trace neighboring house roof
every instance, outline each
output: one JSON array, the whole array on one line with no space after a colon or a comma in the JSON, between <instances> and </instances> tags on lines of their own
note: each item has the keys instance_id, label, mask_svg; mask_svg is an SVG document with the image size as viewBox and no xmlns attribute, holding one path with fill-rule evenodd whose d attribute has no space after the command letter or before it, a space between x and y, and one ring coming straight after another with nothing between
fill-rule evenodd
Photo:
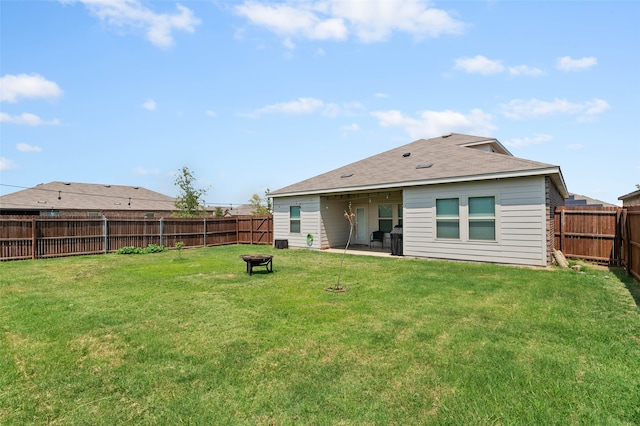
<instances>
[{"instance_id":1,"label":"neighboring house roof","mask_svg":"<svg viewBox=\"0 0 640 426\"><path fill-rule=\"evenodd\" d=\"M570 193L568 198L565 201L565 206L596 206L613 207L617 207L616 205L599 200L595 199L582 195L578 194Z\"/></svg>"},{"instance_id":2,"label":"neighboring house roof","mask_svg":"<svg viewBox=\"0 0 640 426\"><path fill-rule=\"evenodd\" d=\"M640 190L638 190L618 197L618 201L619 200L625 201L633 199L637 197L640 197Z\"/></svg>"},{"instance_id":3,"label":"neighboring house roof","mask_svg":"<svg viewBox=\"0 0 640 426\"><path fill-rule=\"evenodd\" d=\"M563 196L567 198L568 194L559 166L532 161L514 157L497 139L459 134L451 134L431 139L422 139L361 160L269 193L273 197L307 194L383 189L410 186L538 175L549 175Z\"/></svg>"},{"instance_id":4,"label":"neighboring house roof","mask_svg":"<svg viewBox=\"0 0 640 426\"><path fill-rule=\"evenodd\" d=\"M0 197L0 210L43 210L47 209L62 210L102 211L109 210L122 210L171 211L176 210L175 199L166 195L140 187L127 186L61 182L55 181L5 195Z\"/></svg>"},{"instance_id":5,"label":"neighboring house roof","mask_svg":"<svg viewBox=\"0 0 640 426\"><path fill-rule=\"evenodd\" d=\"M244 216L253 215L253 206L246 204L242 204L244 205L233 206L225 210L225 213L227 213L231 216Z\"/></svg>"}]
</instances>

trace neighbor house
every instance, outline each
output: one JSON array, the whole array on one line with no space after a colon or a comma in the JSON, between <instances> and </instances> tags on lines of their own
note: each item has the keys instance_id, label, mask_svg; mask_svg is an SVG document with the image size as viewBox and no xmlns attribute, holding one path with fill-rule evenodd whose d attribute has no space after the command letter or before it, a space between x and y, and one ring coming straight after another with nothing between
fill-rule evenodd
<instances>
[{"instance_id":1,"label":"neighbor house","mask_svg":"<svg viewBox=\"0 0 640 426\"><path fill-rule=\"evenodd\" d=\"M640 188L639 190L629 193L619 197L618 199L622 201L623 203L623 207L640 205Z\"/></svg>"},{"instance_id":2,"label":"neighbor house","mask_svg":"<svg viewBox=\"0 0 640 426\"><path fill-rule=\"evenodd\" d=\"M440 137L419 140L268 193L273 200L274 241L287 240L288 247L308 247L312 249L341 248L347 243L350 225L343 215L350 210L355 214L356 228L351 243L370 246L373 231L383 231L385 236L383 243L388 249L390 232L402 226L402 251L405 256L544 266L551 262L554 242L554 213L557 206L563 205L568 192L559 166L516 158L497 139L457 134L451 134Z\"/></svg>"},{"instance_id":3,"label":"neighbor house","mask_svg":"<svg viewBox=\"0 0 640 426\"><path fill-rule=\"evenodd\" d=\"M176 211L175 198L141 187L117 185L62 182L55 181L14 192L0 197L0 214L5 215L64 217L167 217Z\"/></svg>"}]
</instances>

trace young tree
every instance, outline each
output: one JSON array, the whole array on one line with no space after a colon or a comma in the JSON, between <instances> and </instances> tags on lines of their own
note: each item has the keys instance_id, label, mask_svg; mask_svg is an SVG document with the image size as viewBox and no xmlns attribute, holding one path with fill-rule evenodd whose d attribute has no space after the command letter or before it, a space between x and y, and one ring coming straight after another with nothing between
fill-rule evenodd
<instances>
[{"instance_id":1,"label":"young tree","mask_svg":"<svg viewBox=\"0 0 640 426\"><path fill-rule=\"evenodd\" d=\"M265 199L261 198L258 194L253 194L252 198L249 201L249 203L252 207L252 214L258 216L262 216L271 214L271 201L267 195L270 189L265 190Z\"/></svg>"},{"instance_id":2,"label":"young tree","mask_svg":"<svg viewBox=\"0 0 640 426\"><path fill-rule=\"evenodd\" d=\"M219 218L224 216L224 212L222 208L223 207L217 206L215 209L214 213L214 217Z\"/></svg>"},{"instance_id":3,"label":"young tree","mask_svg":"<svg viewBox=\"0 0 640 426\"><path fill-rule=\"evenodd\" d=\"M194 186L195 178L192 172L186 167L182 167L175 181L175 185L179 187L180 191L180 195L176 201L175 206L178 211L177 216L182 217L196 217L206 213L203 203L202 197L206 194L207 191L203 189L196 189Z\"/></svg>"}]
</instances>

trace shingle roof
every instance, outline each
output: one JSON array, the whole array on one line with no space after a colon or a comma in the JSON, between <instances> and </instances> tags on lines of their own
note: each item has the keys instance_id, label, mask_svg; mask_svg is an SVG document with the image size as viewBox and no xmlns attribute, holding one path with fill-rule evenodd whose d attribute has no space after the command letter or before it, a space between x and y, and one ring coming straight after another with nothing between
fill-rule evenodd
<instances>
[{"instance_id":1,"label":"shingle roof","mask_svg":"<svg viewBox=\"0 0 640 426\"><path fill-rule=\"evenodd\" d=\"M566 186L559 167L552 165L514 157L495 139L461 134L451 134L431 139L421 139L413 142L367 158L271 192L270 196L285 196L301 194L365 190L453 182L532 175L550 175L563 196L567 196ZM482 146L490 146L494 152L475 149Z\"/></svg>"},{"instance_id":2,"label":"shingle roof","mask_svg":"<svg viewBox=\"0 0 640 426\"><path fill-rule=\"evenodd\" d=\"M127 186L61 182L55 181L5 195L0 197L0 208L8 210L26 209L33 210L42 210L46 209L96 211L115 210L175 211L175 199L166 195L140 187Z\"/></svg>"}]
</instances>

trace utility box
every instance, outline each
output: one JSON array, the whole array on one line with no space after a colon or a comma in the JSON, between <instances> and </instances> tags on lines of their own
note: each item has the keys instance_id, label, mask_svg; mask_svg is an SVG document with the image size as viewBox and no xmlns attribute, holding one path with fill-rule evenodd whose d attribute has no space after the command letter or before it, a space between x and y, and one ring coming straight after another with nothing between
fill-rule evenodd
<instances>
[{"instance_id":1,"label":"utility box","mask_svg":"<svg viewBox=\"0 0 640 426\"><path fill-rule=\"evenodd\" d=\"M274 240L274 247L277 249L287 249L288 247L288 240L286 239L278 239Z\"/></svg>"}]
</instances>

